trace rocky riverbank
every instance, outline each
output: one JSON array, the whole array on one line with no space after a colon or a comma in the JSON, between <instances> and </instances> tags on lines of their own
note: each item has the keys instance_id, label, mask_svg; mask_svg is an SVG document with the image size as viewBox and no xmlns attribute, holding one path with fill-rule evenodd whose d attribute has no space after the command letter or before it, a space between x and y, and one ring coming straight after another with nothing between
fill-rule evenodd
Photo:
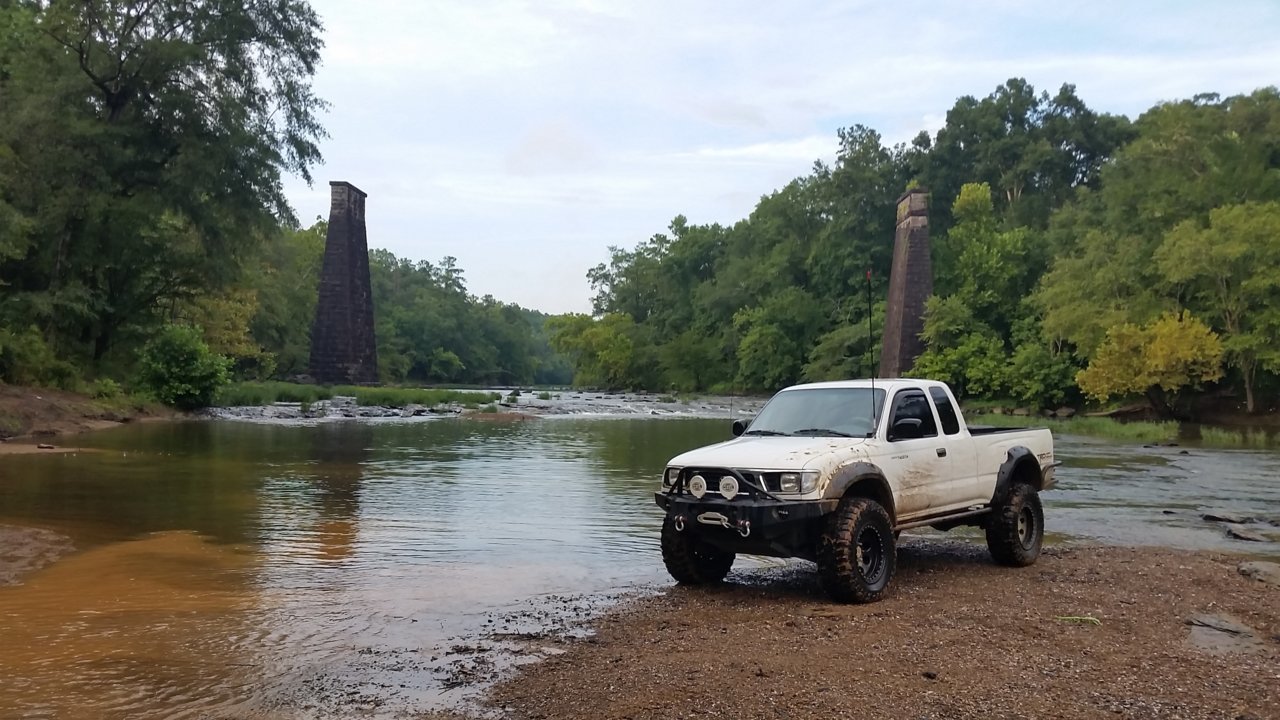
<instances>
[{"instance_id":1,"label":"rocky riverbank","mask_svg":"<svg viewBox=\"0 0 1280 720\"><path fill-rule=\"evenodd\" d=\"M706 717L820 719L839 717L966 718L1231 718L1242 720L1280 717L1280 592L1273 567L1222 554L1111 547L1053 548L1031 568L1016 570L994 566L979 545L912 538L902 546L894 592L884 602L862 606L833 605L824 598L807 568L735 573L718 588L675 588L631 602L597 622L595 635L568 642L568 651L527 667L492 690L480 715L565 719ZM445 712L434 717L465 718L467 713Z\"/></svg>"},{"instance_id":2,"label":"rocky riverbank","mask_svg":"<svg viewBox=\"0 0 1280 720\"><path fill-rule=\"evenodd\" d=\"M480 407L471 407L455 402L432 406L409 404L399 407L380 405L360 405L354 397L339 396L311 403L280 402L264 406L243 406L210 408L201 412L199 416L216 419L251 421L292 421L354 419L376 419L504 415L545 417L556 416L661 416L684 417L745 417L758 411L765 400L758 398L700 397L690 398L634 393L599 394L567 392L508 395L503 400Z\"/></svg>"}]
</instances>

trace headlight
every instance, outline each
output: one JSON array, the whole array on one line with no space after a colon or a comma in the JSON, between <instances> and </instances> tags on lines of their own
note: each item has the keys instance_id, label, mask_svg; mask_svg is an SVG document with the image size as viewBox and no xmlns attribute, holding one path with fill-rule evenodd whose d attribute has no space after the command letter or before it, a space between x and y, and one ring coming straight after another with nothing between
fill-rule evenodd
<instances>
[{"instance_id":1,"label":"headlight","mask_svg":"<svg viewBox=\"0 0 1280 720\"><path fill-rule=\"evenodd\" d=\"M678 477L681 468L675 467L670 467L665 470L662 481L663 487L670 487L674 485Z\"/></svg>"},{"instance_id":2,"label":"headlight","mask_svg":"<svg viewBox=\"0 0 1280 720\"><path fill-rule=\"evenodd\" d=\"M796 473L782 473L779 478L780 482L779 487L781 492L801 494L809 493L816 490L819 473L815 471L804 471Z\"/></svg>"}]
</instances>

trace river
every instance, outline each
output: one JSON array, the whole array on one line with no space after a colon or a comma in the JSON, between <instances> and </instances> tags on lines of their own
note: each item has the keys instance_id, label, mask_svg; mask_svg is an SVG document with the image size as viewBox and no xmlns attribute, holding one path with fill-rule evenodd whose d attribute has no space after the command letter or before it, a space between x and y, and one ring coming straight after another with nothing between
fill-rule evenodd
<instances>
[{"instance_id":1,"label":"river","mask_svg":"<svg viewBox=\"0 0 1280 720\"><path fill-rule=\"evenodd\" d=\"M244 718L401 717L452 703L507 663L556 651L554 639L519 647L497 662L477 648L553 625L572 627L618 594L667 585L656 543L661 516L651 499L664 461L679 451L727 438L728 422L709 418L657 418L633 415L534 419L422 419L311 423L187 422L130 426L77 438L88 450L66 454L6 456L0 463L0 718ZM1199 514L1210 507L1280 522L1280 452L1138 447L1059 436L1060 488L1044 496L1050 541L1142 544L1280 555L1280 544L1235 541ZM1261 520L1250 526L1280 541L1280 529ZM737 567L748 569L778 561L742 559Z\"/></svg>"}]
</instances>

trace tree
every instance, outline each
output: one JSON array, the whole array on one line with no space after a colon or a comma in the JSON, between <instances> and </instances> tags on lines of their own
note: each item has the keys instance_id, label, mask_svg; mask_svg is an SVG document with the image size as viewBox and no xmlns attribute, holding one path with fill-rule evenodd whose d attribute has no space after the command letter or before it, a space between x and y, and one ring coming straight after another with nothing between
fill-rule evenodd
<instances>
[{"instance_id":1,"label":"tree","mask_svg":"<svg viewBox=\"0 0 1280 720\"><path fill-rule=\"evenodd\" d=\"M574 380L576 384L617 389L632 386L637 373L636 344L631 337L636 327L630 316L614 313L606 315L598 321L586 315L572 314L552 318L548 322L552 345L556 350L569 356L576 369Z\"/></svg>"},{"instance_id":2,"label":"tree","mask_svg":"<svg viewBox=\"0 0 1280 720\"><path fill-rule=\"evenodd\" d=\"M1188 388L1196 388L1220 378L1223 353L1222 341L1207 325L1184 311L1177 313L1166 313L1148 327L1125 324L1112 328L1088 367L1077 374L1078 385L1087 395L1103 402L1112 397L1143 393L1157 411L1170 417L1183 417L1184 411L1179 402L1179 393Z\"/></svg>"},{"instance_id":3,"label":"tree","mask_svg":"<svg viewBox=\"0 0 1280 720\"><path fill-rule=\"evenodd\" d=\"M309 365L310 333L315 314L327 224L319 221L307 229L284 229L268 236L267 242L259 249L256 259L248 264L248 269L241 282L253 290L257 299L257 309L249 324L250 333L254 341L271 355L276 374L285 377L306 373ZM375 307L381 299L375 296Z\"/></svg>"},{"instance_id":4,"label":"tree","mask_svg":"<svg viewBox=\"0 0 1280 720\"><path fill-rule=\"evenodd\" d=\"M951 225L947 211L965 183L984 182L997 193L1000 214L1014 225L1043 226L1052 210L1068 199L1077 187L1098 186L1103 166L1132 133L1127 118L1095 113L1076 94L1074 85L1064 84L1053 97L1046 92L1038 93L1025 79L1011 78L981 100L968 96L961 97L947 114L946 123L938 132L923 163L920 179L939 202L940 230Z\"/></svg>"},{"instance_id":5,"label":"tree","mask_svg":"<svg viewBox=\"0 0 1280 720\"><path fill-rule=\"evenodd\" d=\"M320 157L315 141L323 134L314 114L323 106L309 88L321 48L319 19L304 0L196 0L48 2L16 0L0 11L0 223L20 231L0 262L0 280L11 287L12 302L5 312L35 321L65 350L99 360L131 329L154 327L173 303L234 280L245 252L290 215L281 183L282 173L297 173L310 180L309 169Z\"/></svg>"},{"instance_id":6,"label":"tree","mask_svg":"<svg viewBox=\"0 0 1280 720\"><path fill-rule=\"evenodd\" d=\"M1207 228L1195 220L1184 221L1168 233L1154 257L1165 279L1181 289L1189 306L1203 315L1215 318L1223 335L1223 345L1227 363L1239 370L1245 391L1247 412L1255 412L1255 376L1261 362L1273 367L1280 366L1280 347L1276 343L1280 317L1280 202L1230 204L1210 211Z\"/></svg>"},{"instance_id":7,"label":"tree","mask_svg":"<svg viewBox=\"0 0 1280 720\"><path fill-rule=\"evenodd\" d=\"M1225 205L1280 199L1280 91L1270 88L1221 100L1215 95L1162 104L1146 112L1135 123L1137 138L1116 153L1114 161L1102 168L1099 188L1082 190L1051 222L1049 236L1056 256L1035 295L1035 305L1043 314L1045 330L1053 337L1071 342L1083 357L1091 356L1111 327L1122 324L1145 324L1179 303L1162 291L1166 282L1154 258L1167 233L1185 220L1207 223L1209 211Z\"/></svg>"}]
</instances>

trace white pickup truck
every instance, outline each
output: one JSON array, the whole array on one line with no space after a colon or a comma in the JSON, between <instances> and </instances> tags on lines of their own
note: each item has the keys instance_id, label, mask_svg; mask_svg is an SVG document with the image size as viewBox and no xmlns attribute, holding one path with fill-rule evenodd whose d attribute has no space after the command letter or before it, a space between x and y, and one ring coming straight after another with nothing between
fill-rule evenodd
<instances>
[{"instance_id":1,"label":"white pickup truck","mask_svg":"<svg viewBox=\"0 0 1280 720\"><path fill-rule=\"evenodd\" d=\"M964 525L984 526L989 550L997 563L1023 567L1037 560L1043 540L1043 512L1038 493L1053 488L1055 463L1051 433L1046 429L1013 430L967 427L946 384L926 380L896 379L829 382L792 386L777 393L749 423L733 421L735 439L686 452L668 462L656 500L666 513L661 534L662 555L668 571L681 584L719 583L729 571L737 553L803 558L816 562L823 587L838 602L874 602L885 594L896 569L896 539L901 530L924 526L945 530Z\"/></svg>"}]
</instances>

